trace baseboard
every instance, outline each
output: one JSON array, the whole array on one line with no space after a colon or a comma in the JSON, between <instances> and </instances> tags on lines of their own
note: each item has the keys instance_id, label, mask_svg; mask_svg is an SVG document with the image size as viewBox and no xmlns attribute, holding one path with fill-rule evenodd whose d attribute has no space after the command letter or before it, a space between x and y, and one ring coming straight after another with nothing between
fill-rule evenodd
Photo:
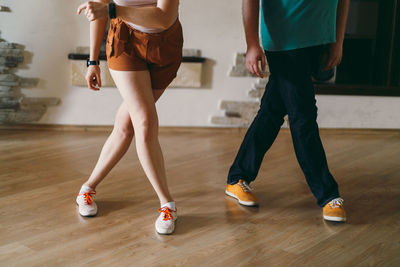
<instances>
[{"instance_id":1,"label":"baseboard","mask_svg":"<svg viewBox=\"0 0 400 267\"><path fill-rule=\"evenodd\" d=\"M0 125L0 130L16 130L49 131L112 131L113 127L114 126L108 126L86 125L73 125L53 124L7 124L3 125Z\"/></svg>"},{"instance_id":2,"label":"baseboard","mask_svg":"<svg viewBox=\"0 0 400 267\"><path fill-rule=\"evenodd\" d=\"M74 125L52 124L4 124L0 126L0 130L18 130L41 131L82 131L105 132L111 132L114 126L102 125ZM211 132L218 132L222 133L225 132L230 133L234 132L245 133L248 128L232 127L188 127L166 126L160 126L159 131L162 133L172 133L177 132L181 133L190 132L204 133ZM324 134L378 134L387 133L400 134L400 129L381 129L359 128L354 129L344 128L320 128L320 132ZM288 132L289 128L282 128L281 131Z\"/></svg>"},{"instance_id":3,"label":"baseboard","mask_svg":"<svg viewBox=\"0 0 400 267\"><path fill-rule=\"evenodd\" d=\"M85 131L104 132L108 132L112 131L113 127L112 125L74 125L52 124L4 124L0 126L0 130L19 130L42 131ZM247 128L233 127L191 127L169 126L160 126L159 129L160 132L178 132L182 133L187 132L225 132L246 132Z\"/></svg>"}]
</instances>

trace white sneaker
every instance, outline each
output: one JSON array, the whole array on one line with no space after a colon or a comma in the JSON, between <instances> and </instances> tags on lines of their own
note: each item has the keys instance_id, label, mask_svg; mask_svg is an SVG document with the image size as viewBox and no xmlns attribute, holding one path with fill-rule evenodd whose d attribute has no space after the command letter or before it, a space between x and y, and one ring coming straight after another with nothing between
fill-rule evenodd
<instances>
[{"instance_id":1,"label":"white sneaker","mask_svg":"<svg viewBox=\"0 0 400 267\"><path fill-rule=\"evenodd\" d=\"M170 234L174 232L175 226L175 222L177 218L176 207L175 209L175 204L174 202L170 202L165 204L158 210L160 214L155 223L155 227L157 232L160 234Z\"/></svg>"},{"instance_id":2,"label":"white sneaker","mask_svg":"<svg viewBox=\"0 0 400 267\"><path fill-rule=\"evenodd\" d=\"M76 199L76 203L77 203L80 215L84 217L91 217L96 216L97 212L97 206L95 202L94 201L94 197L96 193L96 191L94 190L90 190L92 191L79 193Z\"/></svg>"}]
</instances>

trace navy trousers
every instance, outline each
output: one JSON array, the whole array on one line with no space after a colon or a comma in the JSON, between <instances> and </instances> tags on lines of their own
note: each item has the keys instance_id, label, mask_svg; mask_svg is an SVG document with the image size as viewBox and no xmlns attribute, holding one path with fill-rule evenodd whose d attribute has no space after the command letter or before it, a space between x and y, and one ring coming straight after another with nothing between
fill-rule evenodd
<instances>
[{"instance_id":1,"label":"navy trousers","mask_svg":"<svg viewBox=\"0 0 400 267\"><path fill-rule=\"evenodd\" d=\"M323 46L316 46L288 51L265 52L271 73L265 92L261 100L260 108L248 130L228 174L228 184L234 184L241 178L249 183L255 180L265 154L273 143L283 123L284 116L288 113L291 134L296 156L309 186L317 201L318 205L323 206L333 199L339 197L338 186L328 168L326 157L320 138L317 122L317 110L312 75L320 66Z\"/></svg>"}]
</instances>

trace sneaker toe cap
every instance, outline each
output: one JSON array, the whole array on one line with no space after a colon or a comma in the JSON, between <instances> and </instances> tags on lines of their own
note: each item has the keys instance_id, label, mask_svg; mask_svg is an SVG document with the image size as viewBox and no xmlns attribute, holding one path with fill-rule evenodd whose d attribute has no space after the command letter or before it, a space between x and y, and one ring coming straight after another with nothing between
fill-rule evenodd
<instances>
[{"instance_id":1,"label":"sneaker toe cap","mask_svg":"<svg viewBox=\"0 0 400 267\"><path fill-rule=\"evenodd\" d=\"M79 212L81 216L95 216L97 213L97 206L93 205L94 206L79 206Z\"/></svg>"},{"instance_id":2,"label":"sneaker toe cap","mask_svg":"<svg viewBox=\"0 0 400 267\"><path fill-rule=\"evenodd\" d=\"M155 227L157 232L161 234L169 234L173 232L175 227L175 220L164 221L160 219L159 218L156 222Z\"/></svg>"}]
</instances>

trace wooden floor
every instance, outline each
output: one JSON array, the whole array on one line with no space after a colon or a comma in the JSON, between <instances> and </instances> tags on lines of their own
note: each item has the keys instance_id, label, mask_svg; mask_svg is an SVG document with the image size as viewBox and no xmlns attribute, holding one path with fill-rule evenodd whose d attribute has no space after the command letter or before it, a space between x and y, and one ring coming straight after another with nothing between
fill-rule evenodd
<instances>
[{"instance_id":1,"label":"wooden floor","mask_svg":"<svg viewBox=\"0 0 400 267\"><path fill-rule=\"evenodd\" d=\"M260 208L244 208L223 194L227 172L245 132L241 130L173 129L161 130L160 140L164 151L170 188L177 202L179 215L175 235L159 236L154 232L154 222L157 216L158 201L138 162L134 146L97 190L98 216L94 218L81 218L74 203L77 191L92 169L108 133L103 131L48 131L0 130L0 266L219 266L400 266L400 131L357 131L323 130L321 134L331 170L338 182L348 215L348 224L325 223L321 217L321 212L307 186L294 154L289 131L282 130L273 146L266 156L258 178L252 185L261 202Z\"/></svg>"}]
</instances>

